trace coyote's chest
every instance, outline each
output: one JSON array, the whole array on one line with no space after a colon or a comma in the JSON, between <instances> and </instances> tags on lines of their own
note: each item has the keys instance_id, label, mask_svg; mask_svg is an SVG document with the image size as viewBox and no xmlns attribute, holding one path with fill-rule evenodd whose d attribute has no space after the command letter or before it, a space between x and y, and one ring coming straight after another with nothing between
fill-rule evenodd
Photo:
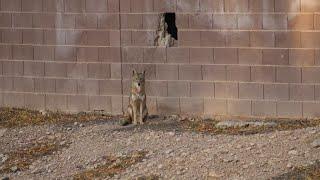
<instances>
[{"instance_id":1,"label":"coyote's chest","mask_svg":"<svg viewBox=\"0 0 320 180\"><path fill-rule=\"evenodd\" d=\"M131 98L132 102L143 101L145 100L146 96L145 94L131 94Z\"/></svg>"}]
</instances>

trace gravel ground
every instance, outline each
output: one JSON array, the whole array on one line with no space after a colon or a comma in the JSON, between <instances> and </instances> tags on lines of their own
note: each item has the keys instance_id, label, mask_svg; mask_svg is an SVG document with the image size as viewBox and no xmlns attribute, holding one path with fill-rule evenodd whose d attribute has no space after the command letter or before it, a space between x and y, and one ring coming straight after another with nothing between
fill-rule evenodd
<instances>
[{"instance_id":1,"label":"gravel ground","mask_svg":"<svg viewBox=\"0 0 320 180\"><path fill-rule=\"evenodd\" d=\"M81 172L86 169L93 168L102 163L103 156L122 156L137 151L147 151L146 157L140 162L133 165L110 179L133 179L143 176L156 175L162 179L269 179L290 171L296 167L309 165L320 159L320 148L312 145L315 140L320 138L320 126L288 131L278 131L249 135L213 135L182 130L177 122L169 119L156 118L142 126L119 126L116 120L93 122L81 124L31 126L11 129L0 129L0 154L6 154L24 147L35 141L46 139L58 138L60 143L68 143L69 146L58 151L51 155L44 156L33 162L29 169L25 171L6 174L0 174L0 178L7 176L11 179L72 179L73 175Z\"/></svg>"}]
</instances>

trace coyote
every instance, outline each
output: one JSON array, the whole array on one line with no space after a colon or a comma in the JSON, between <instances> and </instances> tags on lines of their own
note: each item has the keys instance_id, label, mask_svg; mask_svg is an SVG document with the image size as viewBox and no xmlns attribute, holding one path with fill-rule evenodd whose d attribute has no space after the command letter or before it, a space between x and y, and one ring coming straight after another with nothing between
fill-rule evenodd
<instances>
[{"instance_id":1,"label":"coyote","mask_svg":"<svg viewBox=\"0 0 320 180\"><path fill-rule=\"evenodd\" d=\"M125 122L121 122L122 126L130 123L137 124L143 124L147 118L148 114L148 112L146 104L145 81L145 70L143 73L139 73L134 70L133 69L133 74L132 78L131 89L129 97L129 104L127 110L127 115L126 113L127 118Z\"/></svg>"}]
</instances>

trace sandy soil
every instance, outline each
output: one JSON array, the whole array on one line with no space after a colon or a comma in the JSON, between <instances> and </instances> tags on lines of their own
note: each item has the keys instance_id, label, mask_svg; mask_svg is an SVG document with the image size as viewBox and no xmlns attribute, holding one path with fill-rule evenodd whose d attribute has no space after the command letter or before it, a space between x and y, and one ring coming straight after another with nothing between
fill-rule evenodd
<instances>
[{"instance_id":1,"label":"sandy soil","mask_svg":"<svg viewBox=\"0 0 320 180\"><path fill-rule=\"evenodd\" d=\"M101 122L78 123L53 125L31 126L8 129L1 129L0 138L0 153L5 155L25 147L34 142L53 139L58 139L60 144L67 144L69 145L52 154L43 156L34 161L28 170L0 174L0 178L6 176L13 179L72 179L73 175L88 169L94 168L103 162L103 157L108 156L120 157L135 151L147 151L147 155L142 161L127 168L109 179L133 179L143 176L156 175L161 179L269 179L290 171L296 167L309 165L320 159L320 148L313 147L311 144L315 139L320 138L320 126L287 131L277 131L247 135L215 135L182 130L172 119L156 118L142 126L135 126L131 125L123 127L119 125L117 120Z\"/></svg>"}]
</instances>

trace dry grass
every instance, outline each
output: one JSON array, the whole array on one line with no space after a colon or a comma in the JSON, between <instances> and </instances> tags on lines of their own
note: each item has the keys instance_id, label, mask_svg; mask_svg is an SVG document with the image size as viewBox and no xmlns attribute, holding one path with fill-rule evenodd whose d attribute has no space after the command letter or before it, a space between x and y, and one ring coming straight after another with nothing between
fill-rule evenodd
<instances>
[{"instance_id":1,"label":"dry grass","mask_svg":"<svg viewBox=\"0 0 320 180\"><path fill-rule=\"evenodd\" d=\"M303 180L319 180L320 178L320 161L316 161L316 163L312 165L308 166L300 167L296 168L290 172L283 174L277 177L272 178L272 180L283 180L281 179L296 180L300 179Z\"/></svg>"},{"instance_id":2,"label":"dry grass","mask_svg":"<svg viewBox=\"0 0 320 180\"><path fill-rule=\"evenodd\" d=\"M277 123L277 125L272 127L268 126L250 126L244 127L228 128L222 129L215 126L219 121L213 120L209 120L189 121L185 121L181 124L185 129L194 131L198 132L216 134L240 135L246 135L276 131L292 130L296 129L300 129L310 127L320 126L320 121L319 119L315 120L298 120L282 119L280 120L263 120L266 122L273 122Z\"/></svg>"},{"instance_id":3,"label":"dry grass","mask_svg":"<svg viewBox=\"0 0 320 180\"><path fill-rule=\"evenodd\" d=\"M28 169L30 165L38 159L44 156L52 155L54 151L55 152L63 148L68 146L67 144L63 144L63 145L59 144L59 142L55 140L50 141L35 143L25 148L17 150L8 154L6 154L10 157L5 161L1 169L0 170L0 174L4 173L8 173L12 171L11 168L13 167L17 167L19 171L23 171Z\"/></svg>"},{"instance_id":4,"label":"dry grass","mask_svg":"<svg viewBox=\"0 0 320 180\"><path fill-rule=\"evenodd\" d=\"M95 120L108 120L112 118L114 116L109 115L105 115L100 113L83 113L71 114L59 112L47 112L43 114L41 112L32 110L15 108L10 108L4 107L6 108L0 108L0 127L6 127L8 128L25 126L30 125L41 125L51 123L64 123L81 122L85 122Z\"/></svg>"},{"instance_id":5,"label":"dry grass","mask_svg":"<svg viewBox=\"0 0 320 180\"><path fill-rule=\"evenodd\" d=\"M98 179L111 177L124 171L124 170L132 165L142 161L143 158L145 157L146 153L145 151L139 151L131 154L127 156L121 157L117 157L109 156L105 158L105 164L101 165L94 169L89 169L74 175L73 178L77 180L94 179L98 178Z\"/></svg>"}]
</instances>

